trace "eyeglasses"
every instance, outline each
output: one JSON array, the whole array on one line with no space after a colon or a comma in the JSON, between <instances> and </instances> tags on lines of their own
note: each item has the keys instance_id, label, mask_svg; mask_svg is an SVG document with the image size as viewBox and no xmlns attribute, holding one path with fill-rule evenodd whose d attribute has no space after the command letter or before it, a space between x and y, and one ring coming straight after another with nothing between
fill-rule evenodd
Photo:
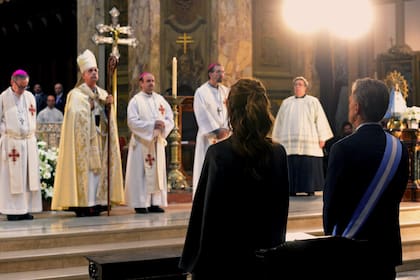
<instances>
[{"instance_id":1,"label":"eyeglasses","mask_svg":"<svg viewBox=\"0 0 420 280\"><path fill-rule=\"evenodd\" d=\"M15 85L19 88L17 89L24 90L25 90L29 88L29 86L27 85L23 86L25 85L20 85L15 81L14 80Z\"/></svg>"}]
</instances>

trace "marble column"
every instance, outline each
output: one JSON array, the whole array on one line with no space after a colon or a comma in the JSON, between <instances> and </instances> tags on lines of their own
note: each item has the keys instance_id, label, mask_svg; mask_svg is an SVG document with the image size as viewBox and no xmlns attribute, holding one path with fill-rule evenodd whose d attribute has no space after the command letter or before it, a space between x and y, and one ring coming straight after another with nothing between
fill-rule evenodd
<instances>
[{"instance_id":1,"label":"marble column","mask_svg":"<svg viewBox=\"0 0 420 280\"><path fill-rule=\"evenodd\" d=\"M212 61L219 61L225 68L225 81L226 85L230 86L239 78L252 75L252 0L213 0L211 4L211 26L215 26L212 29L210 55Z\"/></svg>"},{"instance_id":2,"label":"marble column","mask_svg":"<svg viewBox=\"0 0 420 280\"><path fill-rule=\"evenodd\" d=\"M77 52L78 54L82 53L85 49L91 50L95 55L97 59L100 77L99 80L99 86L105 87L105 81L106 83L105 74L106 65L103 64L104 59L100 59L104 56L104 49L99 49L92 40L92 36L96 33L96 25L100 23L105 23L105 14L109 17L108 11L105 12L105 6L103 1L89 0L77 0ZM81 76L80 72L79 70L78 77Z\"/></svg>"},{"instance_id":3,"label":"marble column","mask_svg":"<svg viewBox=\"0 0 420 280\"><path fill-rule=\"evenodd\" d=\"M160 1L156 0L144 1L128 0L128 24L134 28L134 36L139 40L139 45L135 48L129 49L128 74L130 87L129 92L130 97L139 91L139 83L138 78L140 73L145 71L150 72L155 76L156 84L155 90L159 93L161 89L160 74L160 68L162 63L160 57Z\"/></svg>"}]
</instances>

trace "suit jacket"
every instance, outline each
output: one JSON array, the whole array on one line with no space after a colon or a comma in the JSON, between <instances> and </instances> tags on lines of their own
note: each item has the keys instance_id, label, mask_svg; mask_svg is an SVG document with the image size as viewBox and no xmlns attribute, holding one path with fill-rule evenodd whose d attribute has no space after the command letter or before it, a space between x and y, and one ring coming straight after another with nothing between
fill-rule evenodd
<instances>
[{"instance_id":1,"label":"suit jacket","mask_svg":"<svg viewBox=\"0 0 420 280\"><path fill-rule=\"evenodd\" d=\"M259 181L253 178L244 166L245 159L234 152L230 137L228 139L210 146L206 154L202 171L194 198L185 244L180 263L180 267L186 271L193 272L194 279L244 279L245 275L253 279L258 279L251 277L256 269L256 249L273 247L285 241L289 201L289 187L287 167L287 158L285 150L280 144L273 144L273 151L270 161L270 167L266 169L263 178Z\"/></svg>"},{"instance_id":2,"label":"suit jacket","mask_svg":"<svg viewBox=\"0 0 420 280\"><path fill-rule=\"evenodd\" d=\"M67 96L67 94L63 93L61 97L58 100L58 96L56 96L57 99L55 107L59 110L64 114L64 110Z\"/></svg>"},{"instance_id":3,"label":"suit jacket","mask_svg":"<svg viewBox=\"0 0 420 280\"><path fill-rule=\"evenodd\" d=\"M330 153L324 191L323 220L325 234L331 234L335 225L337 225L337 234L341 234L348 224L358 204L368 187L378 168L383 156L386 144L386 137L383 129L379 124L370 123L360 126L355 133L342 139L333 145ZM402 256L399 217L400 202L406 189L408 178L408 150L403 143L402 156L397 171L365 223L355 238L368 240L378 254L378 258L385 263L394 266L401 264Z\"/></svg>"}]
</instances>

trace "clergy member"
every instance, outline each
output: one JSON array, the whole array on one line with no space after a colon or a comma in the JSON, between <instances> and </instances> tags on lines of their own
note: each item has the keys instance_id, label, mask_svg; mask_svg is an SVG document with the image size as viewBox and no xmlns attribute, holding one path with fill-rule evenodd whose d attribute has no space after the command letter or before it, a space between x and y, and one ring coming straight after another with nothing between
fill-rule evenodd
<instances>
[{"instance_id":1,"label":"clergy member","mask_svg":"<svg viewBox=\"0 0 420 280\"><path fill-rule=\"evenodd\" d=\"M51 94L50 93L47 97L47 107L42 110L38 113L37 120L38 123L61 123L63 120L63 113L55 107L56 102L55 99L55 95Z\"/></svg>"},{"instance_id":2,"label":"clergy member","mask_svg":"<svg viewBox=\"0 0 420 280\"><path fill-rule=\"evenodd\" d=\"M194 157L193 176L193 196L194 196L201 172L206 152L209 146L225 138L230 135L228 123L226 102L229 92L229 88L221 84L224 76L224 67L218 63L213 63L208 66L208 80L197 89L194 96L193 108L198 127Z\"/></svg>"},{"instance_id":3,"label":"clergy member","mask_svg":"<svg viewBox=\"0 0 420 280\"><path fill-rule=\"evenodd\" d=\"M322 191L324 183L323 158L324 157L323 150L326 140L331 139L333 135L328 121L321 104L317 98L308 94L308 82L304 77L298 76L293 81L293 89L294 95L287 98L283 101L278 111L273 129L272 138L284 146L288 156L290 195L294 196L298 193L305 193L310 196L314 195L315 191Z\"/></svg>"},{"instance_id":4,"label":"clergy member","mask_svg":"<svg viewBox=\"0 0 420 280\"><path fill-rule=\"evenodd\" d=\"M145 72L139 76L141 91L136 94L130 101L127 108L127 120L128 126L132 134L130 139L126 169L125 184L125 196L127 205L134 208L136 213L143 214L150 212L164 212L163 207L167 207L167 185L166 166L165 147L167 144L166 138L172 130L174 126L173 113L169 104L160 94L154 92L155 82L155 78L151 73Z\"/></svg>"},{"instance_id":5,"label":"clergy member","mask_svg":"<svg viewBox=\"0 0 420 280\"><path fill-rule=\"evenodd\" d=\"M29 75L23 70L17 70L12 74L11 81L11 86L0 94L0 213L7 215L8 221L26 220L30 220L34 218L29 212L42 212L42 205L39 172L39 163L37 145L37 141L35 136L36 128L36 103L34 95L30 92L26 90L29 82Z\"/></svg>"},{"instance_id":6,"label":"clergy member","mask_svg":"<svg viewBox=\"0 0 420 280\"><path fill-rule=\"evenodd\" d=\"M98 77L98 70L95 56L90 50L86 50L76 59L82 75L80 83L69 92L60 137L59 151L52 203L52 209L74 211L78 217L99 215L101 211L107 210L108 186L108 168L109 170L110 194L110 203L116 205L124 203L122 171L121 161L118 138L118 132L113 97L97 85ZM110 151L108 151L107 140L110 140Z\"/></svg>"}]
</instances>

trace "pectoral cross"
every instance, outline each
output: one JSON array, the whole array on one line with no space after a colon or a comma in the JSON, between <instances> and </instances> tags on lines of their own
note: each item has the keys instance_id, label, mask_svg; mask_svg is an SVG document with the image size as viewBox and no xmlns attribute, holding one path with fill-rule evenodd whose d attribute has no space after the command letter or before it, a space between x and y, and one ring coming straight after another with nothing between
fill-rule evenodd
<instances>
[{"instance_id":1,"label":"pectoral cross","mask_svg":"<svg viewBox=\"0 0 420 280\"><path fill-rule=\"evenodd\" d=\"M110 34L110 37L103 36L97 34L93 35L92 39L95 44L112 44L112 51L110 55L111 56L115 57L117 63L118 62L120 55L118 48L118 45L126 45L136 47L138 43L137 39L133 37L133 31L132 27L128 26L120 26L118 22L118 18L120 14L119 10L115 6L109 12L110 16L111 14L112 25L98 24L96 28L99 34L106 33ZM115 64L115 70L113 71L112 82L112 93L114 97L114 102L115 108L117 108L116 104L117 100L117 70ZM127 36L127 38L120 38L121 33Z\"/></svg>"}]
</instances>

